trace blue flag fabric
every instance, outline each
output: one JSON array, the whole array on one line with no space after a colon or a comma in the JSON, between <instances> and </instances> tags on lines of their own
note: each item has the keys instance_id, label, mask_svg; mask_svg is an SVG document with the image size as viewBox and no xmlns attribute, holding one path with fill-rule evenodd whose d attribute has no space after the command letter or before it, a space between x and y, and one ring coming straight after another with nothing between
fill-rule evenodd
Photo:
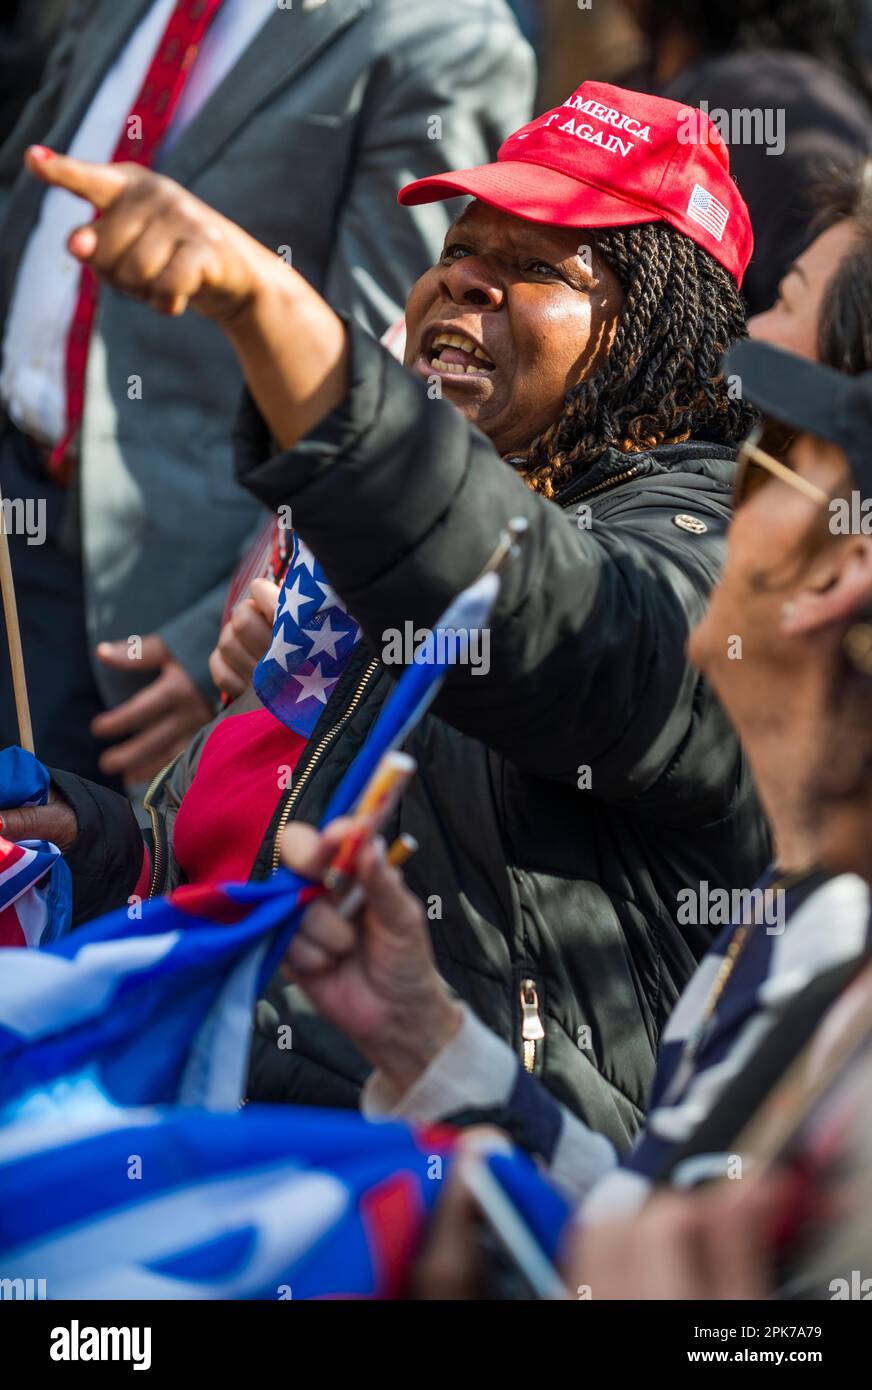
<instances>
[{"instance_id":1,"label":"blue flag fabric","mask_svg":"<svg viewBox=\"0 0 872 1390\"><path fill-rule=\"evenodd\" d=\"M306 1299L328 1297L391 1297L400 1294L451 1166L453 1138L448 1131L417 1132L397 1123L371 1124L353 1113L258 1105L233 1116L188 1109L109 1110L78 1114L73 1104L63 1113L0 1130L0 1252L6 1277L44 1279L48 1299ZM553 1257L570 1213L523 1155L492 1161L518 1213L536 1233L546 1254Z\"/></svg>"},{"instance_id":2,"label":"blue flag fabric","mask_svg":"<svg viewBox=\"0 0 872 1390\"><path fill-rule=\"evenodd\" d=\"M360 628L330 586L323 571L312 553L294 531L292 556L279 596L273 630L273 643L256 668L253 677L254 688L262 702L278 719L303 737L310 736L360 634Z\"/></svg>"},{"instance_id":3,"label":"blue flag fabric","mask_svg":"<svg viewBox=\"0 0 872 1390\"><path fill-rule=\"evenodd\" d=\"M46 1278L49 1298L145 1298L387 1296L400 1290L450 1160L451 1140L444 1132L417 1134L404 1126L369 1122L351 1114L252 1106L240 1111L253 1004L285 950L307 903L321 889L281 869L268 883L180 888L173 896L111 914L38 951L12 947L3 955L0 985L0 1244L7 1278ZM406 670L328 808L326 820L352 809L382 753L400 743L437 693L447 662L435 644L424 661ZM547 1253L555 1251L568 1211L527 1160L515 1155L492 1168ZM459 597L437 626L485 625L499 585L490 574Z\"/></svg>"},{"instance_id":4,"label":"blue flag fabric","mask_svg":"<svg viewBox=\"0 0 872 1390\"><path fill-rule=\"evenodd\" d=\"M140 919L127 908L100 918L39 953L12 949L4 954L0 982L0 1108L67 1077L88 1074L105 1097L123 1106L172 1102L228 1108L241 1100L252 1007L297 925L309 884L282 870L266 884L229 885L222 889L182 888L170 897L143 904Z\"/></svg>"},{"instance_id":5,"label":"blue flag fabric","mask_svg":"<svg viewBox=\"0 0 872 1390\"><path fill-rule=\"evenodd\" d=\"M50 787L50 776L47 769L29 752L17 746L9 746L0 753L0 794L3 806L9 809L24 806L46 804Z\"/></svg>"},{"instance_id":6,"label":"blue flag fabric","mask_svg":"<svg viewBox=\"0 0 872 1390\"><path fill-rule=\"evenodd\" d=\"M0 945L43 946L58 939L69 930L72 916L72 885L69 870L56 846L44 840L31 839L13 842L0 835ZM47 804L50 786L49 772L31 753L15 745L0 751L0 805L8 809Z\"/></svg>"}]
</instances>

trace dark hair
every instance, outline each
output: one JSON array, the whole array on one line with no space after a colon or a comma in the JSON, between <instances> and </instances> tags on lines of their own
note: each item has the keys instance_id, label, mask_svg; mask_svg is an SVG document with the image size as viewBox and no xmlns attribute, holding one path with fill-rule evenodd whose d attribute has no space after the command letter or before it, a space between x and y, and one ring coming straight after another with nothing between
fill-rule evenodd
<instances>
[{"instance_id":1,"label":"dark hair","mask_svg":"<svg viewBox=\"0 0 872 1390\"><path fill-rule=\"evenodd\" d=\"M857 245L838 264L825 290L818 329L818 355L821 362L853 375L872 369L872 159L864 157L849 164L833 166L817 190L816 200L820 209L811 227L815 235L847 219L856 221L858 233Z\"/></svg>"},{"instance_id":2,"label":"dark hair","mask_svg":"<svg viewBox=\"0 0 872 1390\"><path fill-rule=\"evenodd\" d=\"M868 93L868 77L860 57L864 10L863 0L647 0L640 21L644 34L655 46L675 23L699 41L704 53L720 53L730 50L770 48L803 53L814 57L842 73L862 91Z\"/></svg>"},{"instance_id":3,"label":"dark hair","mask_svg":"<svg viewBox=\"0 0 872 1390\"><path fill-rule=\"evenodd\" d=\"M831 163L812 192L812 202L817 209L809 225L811 239L848 219L856 221L858 233L857 245L838 263L823 291L817 334L817 355L820 362L851 376L872 370L872 157L861 156L841 163ZM830 544L829 514L820 513L812 520L798 552L803 565ZM771 420L766 424L773 427L772 438L763 446L779 457L786 456L798 435L793 427ZM853 486L850 471L846 466L845 480L834 496L846 496Z\"/></svg>"},{"instance_id":4,"label":"dark hair","mask_svg":"<svg viewBox=\"0 0 872 1390\"><path fill-rule=\"evenodd\" d=\"M732 399L721 371L721 357L734 340L745 335L745 312L735 280L706 250L666 223L650 223L596 232L596 244L622 284L625 296L612 347L601 369L569 391L560 418L533 442L520 464L529 486L550 498L585 471L610 447L629 454L693 437L736 446L752 426L756 413L739 399Z\"/></svg>"}]
</instances>

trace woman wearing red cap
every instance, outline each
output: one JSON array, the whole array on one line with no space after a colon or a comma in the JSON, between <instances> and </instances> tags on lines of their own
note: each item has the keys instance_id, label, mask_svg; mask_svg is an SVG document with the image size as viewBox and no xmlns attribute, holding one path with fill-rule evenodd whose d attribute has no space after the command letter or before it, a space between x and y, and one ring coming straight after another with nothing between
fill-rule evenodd
<instances>
[{"instance_id":1,"label":"woman wearing red cap","mask_svg":"<svg viewBox=\"0 0 872 1390\"><path fill-rule=\"evenodd\" d=\"M685 664L684 642L719 572L736 450L751 420L737 386L719 376L720 354L745 328L738 283L751 251L751 231L716 130L690 140L676 104L592 83L508 140L495 165L409 185L404 202L472 193L474 200L449 232L442 259L415 284L407 304L407 371L342 319L284 262L173 183L135 166L91 166L32 149L30 171L92 200L102 217L73 235L69 249L112 284L173 315L190 307L214 319L239 355L251 393L241 439L240 478L271 506L290 504L295 526L365 634L324 696L325 710L308 740L296 738L247 692L207 729L153 787L152 890L271 871L289 818L317 820L342 771L366 735L391 683L380 657L388 631L431 624L449 597L479 574L509 518L527 518L528 539L506 575L491 630L488 673L454 669L436 708L409 740L420 769L398 819L422 844L407 877L426 909L443 978L558 1096L618 1145L626 1144L641 1119L662 1023L717 925L678 912L687 892L750 884L767 859L766 832L737 742L709 689ZM251 1097L355 1105L368 1067L332 1025L312 1014L297 986L277 977L259 1006L250 1080ZM127 899L139 873L130 812L107 794L57 772L58 798L40 832L62 843L79 884L81 917ZM416 1015L415 1030L427 1047L456 1012Z\"/></svg>"}]
</instances>

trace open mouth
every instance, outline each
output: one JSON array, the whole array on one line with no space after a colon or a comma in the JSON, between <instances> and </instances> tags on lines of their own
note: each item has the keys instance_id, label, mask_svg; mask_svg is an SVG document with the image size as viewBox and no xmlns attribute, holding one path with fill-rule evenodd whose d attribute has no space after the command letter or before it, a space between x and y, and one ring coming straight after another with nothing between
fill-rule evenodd
<instances>
[{"instance_id":1,"label":"open mouth","mask_svg":"<svg viewBox=\"0 0 872 1390\"><path fill-rule=\"evenodd\" d=\"M482 349L470 339L462 335L439 332L435 337L429 349L425 355L431 367L442 373L454 375L477 376L487 376L495 371L495 365Z\"/></svg>"}]
</instances>

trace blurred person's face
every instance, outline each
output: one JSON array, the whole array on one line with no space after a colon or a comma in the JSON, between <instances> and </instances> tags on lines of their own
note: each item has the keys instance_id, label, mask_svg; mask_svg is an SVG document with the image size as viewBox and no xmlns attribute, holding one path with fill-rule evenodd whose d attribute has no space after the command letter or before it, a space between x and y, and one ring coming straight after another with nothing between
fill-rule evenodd
<instances>
[{"instance_id":1,"label":"blurred person's face","mask_svg":"<svg viewBox=\"0 0 872 1390\"><path fill-rule=\"evenodd\" d=\"M857 247L859 240L858 224L852 219L845 219L820 234L789 268L780 283L778 298L770 309L754 316L748 320L748 336L813 360L818 359L818 337L821 308L826 289L841 261Z\"/></svg>"},{"instance_id":2,"label":"blurred person's face","mask_svg":"<svg viewBox=\"0 0 872 1390\"><path fill-rule=\"evenodd\" d=\"M438 381L440 393L490 438L501 455L522 451L560 416L567 392L600 366L611 345L624 297L620 282L585 231L530 223L474 200L448 232L441 260L421 277L413 288L406 306L407 341L405 365L429 382Z\"/></svg>"},{"instance_id":3,"label":"blurred person's face","mask_svg":"<svg viewBox=\"0 0 872 1390\"><path fill-rule=\"evenodd\" d=\"M767 477L736 509L729 530L725 565L704 616L691 635L688 650L691 661L711 682L741 738L789 729L795 734L795 764L785 772L808 778L817 726L804 702L805 685L799 679L820 657L807 632L796 632L795 616L822 602L833 586L839 561L854 537L834 538L821 553L809 551L807 541L812 527L827 527L829 512L779 478ZM849 485L846 459L840 448L809 435L800 435L786 454L785 463L829 497Z\"/></svg>"},{"instance_id":4,"label":"blurred person's face","mask_svg":"<svg viewBox=\"0 0 872 1390\"><path fill-rule=\"evenodd\" d=\"M689 658L708 677L747 749L765 806L775 783L782 799L788 794L816 861L836 872L856 872L872 882L872 743L869 736L872 676L857 676L845 685L842 640L847 627L865 621L872 598L872 536L831 534L829 506L802 495L786 482L770 476L737 505L729 532L725 566L706 613L689 640ZM783 458L793 471L821 490L825 499L850 496L856 486L841 448L804 433L797 438Z\"/></svg>"}]
</instances>

